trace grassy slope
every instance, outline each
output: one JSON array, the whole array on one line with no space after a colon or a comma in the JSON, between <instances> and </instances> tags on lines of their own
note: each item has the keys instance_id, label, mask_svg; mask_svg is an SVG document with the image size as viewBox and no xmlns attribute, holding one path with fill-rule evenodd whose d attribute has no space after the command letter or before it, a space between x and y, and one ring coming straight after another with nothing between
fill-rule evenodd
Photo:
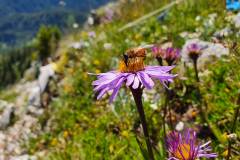
<instances>
[{"instance_id":1,"label":"grassy slope","mask_svg":"<svg viewBox=\"0 0 240 160\"><path fill-rule=\"evenodd\" d=\"M136 0L136 2L118 9L122 12L120 18L111 23L92 28L99 35L94 39L89 39L85 31L83 31L73 36L76 40L83 39L89 42L90 46L80 51L69 51L61 61L68 61L70 65L62 71L65 77L65 82L60 90L60 97L52 103L52 105L40 121L44 124L46 119L51 118L51 131L44 134L37 139L32 140L29 144L29 152L33 153L39 150L49 150L48 159L86 159L90 160L103 159L142 159L141 153L132 131L134 123L138 123L138 118L136 110L128 90L122 89L114 105L108 104L107 98L102 101L95 101L91 85L94 77L88 76L86 72L102 72L107 71L112 68L116 68L118 59L123 51L130 47L137 46L143 43L159 43L165 39L172 40L175 47L181 47L185 41L178 34L184 31L194 32L196 27L202 26L202 21L195 21L195 16L200 15L205 18L212 13L218 13L216 24L213 28L206 28L201 38L208 40L214 31L225 26L223 6L218 0L213 0L210 4L209 0L200 0L195 3L189 0L188 3L180 4L172 9L166 19L162 23L157 22L155 18L149 20L145 23L120 33L117 32L119 27L132 20L167 3L167 1L158 2L158 0L144 1ZM208 70L214 74L204 79L201 89L204 98L210 108L209 120L214 123L224 119L227 120L219 125L222 134L229 131L231 119L237 95L237 88L239 88L239 68L234 54L225 59L219 60L209 65ZM158 159L163 159L165 150L161 146L163 141L162 136L160 109L153 111L150 107L151 101L145 101L145 108L150 128L158 149ZM212 139L214 149L222 160L222 153L226 150L227 144L221 144L216 139ZM176 80L175 86L185 86L193 84L193 75L191 70L185 75L189 79L183 82ZM182 104L194 105L197 103L194 94L190 94L186 97L180 97ZM113 47L111 50L105 50L102 45L107 42L112 43ZM198 118L186 125L191 126L201 125L199 118ZM209 139L208 135L202 135L204 139ZM112 112L113 105L116 113ZM239 135L239 126L236 131ZM177 68L174 72L178 72Z\"/></svg>"}]
</instances>

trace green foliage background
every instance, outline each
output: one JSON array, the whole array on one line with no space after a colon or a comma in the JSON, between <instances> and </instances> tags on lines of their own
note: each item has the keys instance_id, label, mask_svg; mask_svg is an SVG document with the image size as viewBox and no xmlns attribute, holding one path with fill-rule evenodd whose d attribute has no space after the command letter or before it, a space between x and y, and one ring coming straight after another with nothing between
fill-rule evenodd
<instances>
[{"instance_id":1,"label":"green foliage background","mask_svg":"<svg viewBox=\"0 0 240 160\"><path fill-rule=\"evenodd\" d=\"M91 83L96 77L87 75L89 72L94 73L105 72L113 69L117 69L119 58L126 49L144 44L158 43L162 43L166 41L172 41L175 47L181 47L186 41L179 34L185 31L194 32L200 27L203 31L199 38L210 41L213 33L218 30L226 26L228 22L224 17L228 14L225 10L224 6L224 2L217 0L188 0L175 6L170 10L165 19L160 22L154 17L132 28L126 30L121 33L117 30L127 23L149 12L159 8L169 3L168 0L136 0L128 2L128 5L119 6L118 10L120 14L112 22L95 26L87 30L83 30L68 36L77 41L82 40L90 45L80 50L70 49L65 49L58 63L66 62L59 74L64 77L63 82L58 89L59 94L45 111L45 113L39 120L44 131L39 137L32 139L29 143L25 144L30 155L42 150L47 152L47 156L42 159L56 160L77 159L82 160L86 159L91 160L103 159L120 160L135 160L144 159L135 137L134 126L139 123L138 115L130 93L127 88L123 87L120 92L117 99L114 104L108 104L108 95L102 101L96 101L96 96L93 92ZM211 74L201 78L200 89L203 97L203 101L207 104L207 115L208 123L203 123L199 114L192 120L186 123L186 127L199 128L207 128L207 134L203 133L199 136L200 141L212 140L212 145L214 152L218 153L218 160L223 160L226 156L226 152L228 145L226 141L226 135L230 133L234 111L239 105L238 103L240 82L239 49L235 50L231 48L229 56L218 59L208 64L207 70ZM187 110L192 106L199 106L196 91L196 84L194 78L194 73L192 68L188 68L184 75L188 79L184 80L176 79L172 87L176 92L177 96L171 102L171 108L178 110ZM156 147L155 151L156 159L162 160L166 158L166 150L164 146L164 140L162 128L162 115L161 111L163 106L164 101L161 97L158 103L158 109L154 110L150 107L152 103L151 99L145 99L144 104L151 135ZM204 22L211 13L217 13L217 17L213 26L209 27L204 26ZM230 44L233 42L239 43L240 39L234 33L222 41ZM157 85L155 90L159 90L159 94L164 98L163 90L161 85ZM88 37L88 31L96 31L97 37L95 38ZM105 43L111 43L112 47L109 51L103 47ZM154 60L148 57L147 62L150 64L157 64ZM240 129L238 124L235 131L238 136L240 135ZM233 160L239 159L239 155L233 152ZM173 72L180 73L180 67L177 65ZM216 132L212 133L209 129L213 125ZM196 16L203 17L199 22L195 20ZM185 87L188 89L186 93L182 93ZM166 129L170 130L170 126Z\"/></svg>"}]
</instances>

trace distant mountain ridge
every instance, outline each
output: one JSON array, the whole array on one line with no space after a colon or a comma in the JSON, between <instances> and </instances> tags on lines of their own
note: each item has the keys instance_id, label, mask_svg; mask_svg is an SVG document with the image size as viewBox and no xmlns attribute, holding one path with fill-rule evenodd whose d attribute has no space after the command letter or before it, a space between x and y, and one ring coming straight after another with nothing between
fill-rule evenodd
<instances>
[{"instance_id":1,"label":"distant mountain ridge","mask_svg":"<svg viewBox=\"0 0 240 160\"><path fill-rule=\"evenodd\" d=\"M63 30L67 28L71 23L76 22L80 23L84 21L87 15L90 10L98 7L110 1L111 0L64 0L66 1L58 0L0 0L0 43L10 45L22 44L21 43L31 39L37 31L40 25L44 24L47 25L56 25Z\"/></svg>"}]
</instances>

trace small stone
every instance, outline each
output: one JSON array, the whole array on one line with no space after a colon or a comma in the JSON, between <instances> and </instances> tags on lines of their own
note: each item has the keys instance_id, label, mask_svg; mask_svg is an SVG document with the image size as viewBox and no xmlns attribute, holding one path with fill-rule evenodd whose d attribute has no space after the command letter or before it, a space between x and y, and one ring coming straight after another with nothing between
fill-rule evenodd
<instances>
[{"instance_id":1,"label":"small stone","mask_svg":"<svg viewBox=\"0 0 240 160\"><path fill-rule=\"evenodd\" d=\"M11 156L10 160L37 160L37 157L35 156L31 156L26 154L24 155L12 157Z\"/></svg>"},{"instance_id":2,"label":"small stone","mask_svg":"<svg viewBox=\"0 0 240 160\"><path fill-rule=\"evenodd\" d=\"M42 108L37 107L33 106L29 105L31 106L28 106L28 111L31 115L32 114L36 116L39 116L43 114L44 113L44 109Z\"/></svg>"},{"instance_id":3,"label":"small stone","mask_svg":"<svg viewBox=\"0 0 240 160\"><path fill-rule=\"evenodd\" d=\"M227 138L230 140L236 140L237 138L237 134L236 133L232 133L232 134L227 135Z\"/></svg>"},{"instance_id":4,"label":"small stone","mask_svg":"<svg viewBox=\"0 0 240 160\"><path fill-rule=\"evenodd\" d=\"M200 37L201 33L202 32L198 31L193 33L188 32L184 32L180 33L180 36L185 39L189 39L198 38Z\"/></svg>"},{"instance_id":5,"label":"small stone","mask_svg":"<svg viewBox=\"0 0 240 160\"><path fill-rule=\"evenodd\" d=\"M2 114L0 116L0 129L2 130L6 129L9 125L11 121L12 117L13 119L14 113L14 109L13 104L7 104L4 109Z\"/></svg>"},{"instance_id":6,"label":"small stone","mask_svg":"<svg viewBox=\"0 0 240 160\"><path fill-rule=\"evenodd\" d=\"M110 43L104 43L104 48L107 50L111 50L112 48L112 44Z\"/></svg>"},{"instance_id":7,"label":"small stone","mask_svg":"<svg viewBox=\"0 0 240 160\"><path fill-rule=\"evenodd\" d=\"M199 16L196 16L195 20L198 21L199 21L203 18L202 17L198 15Z\"/></svg>"},{"instance_id":8,"label":"small stone","mask_svg":"<svg viewBox=\"0 0 240 160\"><path fill-rule=\"evenodd\" d=\"M216 19L218 15L216 14L218 13L211 13L213 14L209 14L208 17L211 19Z\"/></svg>"},{"instance_id":9,"label":"small stone","mask_svg":"<svg viewBox=\"0 0 240 160\"><path fill-rule=\"evenodd\" d=\"M79 24L77 23L73 23L73 28L75 29L79 28Z\"/></svg>"},{"instance_id":10,"label":"small stone","mask_svg":"<svg viewBox=\"0 0 240 160\"><path fill-rule=\"evenodd\" d=\"M0 160L5 160L6 158L4 155L0 154Z\"/></svg>"},{"instance_id":11,"label":"small stone","mask_svg":"<svg viewBox=\"0 0 240 160\"><path fill-rule=\"evenodd\" d=\"M17 155L21 154L21 149L18 145L14 150L14 151Z\"/></svg>"},{"instance_id":12,"label":"small stone","mask_svg":"<svg viewBox=\"0 0 240 160\"><path fill-rule=\"evenodd\" d=\"M233 33L231 29L228 27L227 27L223 29L214 33L214 37L220 38L227 37L231 34Z\"/></svg>"},{"instance_id":13,"label":"small stone","mask_svg":"<svg viewBox=\"0 0 240 160\"><path fill-rule=\"evenodd\" d=\"M177 131L182 131L184 128L184 124L181 120L180 122L178 122L175 128Z\"/></svg>"},{"instance_id":14,"label":"small stone","mask_svg":"<svg viewBox=\"0 0 240 160\"><path fill-rule=\"evenodd\" d=\"M234 23L236 28L239 28L240 26L240 13L238 13L233 19L233 23Z\"/></svg>"},{"instance_id":15,"label":"small stone","mask_svg":"<svg viewBox=\"0 0 240 160\"><path fill-rule=\"evenodd\" d=\"M69 48L73 48L74 49L79 50L83 48L84 48L84 42L82 41L78 42L74 42L69 45Z\"/></svg>"}]
</instances>

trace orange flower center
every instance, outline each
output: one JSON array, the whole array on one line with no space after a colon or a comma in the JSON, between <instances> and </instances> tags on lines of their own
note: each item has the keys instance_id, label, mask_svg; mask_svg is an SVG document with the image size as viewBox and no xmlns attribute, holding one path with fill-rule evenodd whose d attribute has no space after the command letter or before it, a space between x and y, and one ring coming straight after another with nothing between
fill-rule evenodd
<instances>
[{"instance_id":1,"label":"orange flower center","mask_svg":"<svg viewBox=\"0 0 240 160\"><path fill-rule=\"evenodd\" d=\"M191 160L189 159L190 157L190 145L188 144L180 144L178 147L178 148L174 154L173 152L174 157L178 158L180 160Z\"/></svg>"},{"instance_id":2,"label":"orange flower center","mask_svg":"<svg viewBox=\"0 0 240 160\"><path fill-rule=\"evenodd\" d=\"M121 60L119 64L119 71L124 73L135 72L139 71L144 70L144 57L136 57L132 58L128 58L128 60L127 61Z\"/></svg>"}]
</instances>

